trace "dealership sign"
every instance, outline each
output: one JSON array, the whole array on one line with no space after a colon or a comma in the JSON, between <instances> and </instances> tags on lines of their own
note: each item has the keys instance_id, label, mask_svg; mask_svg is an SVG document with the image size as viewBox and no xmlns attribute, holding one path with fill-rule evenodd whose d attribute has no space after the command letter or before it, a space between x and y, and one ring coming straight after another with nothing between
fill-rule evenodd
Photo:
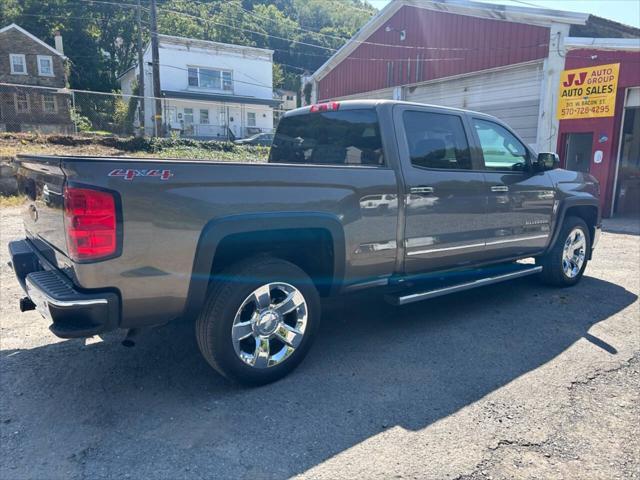
<instances>
[{"instance_id":1,"label":"dealership sign","mask_svg":"<svg viewBox=\"0 0 640 480\"><path fill-rule=\"evenodd\" d=\"M558 102L557 116L559 120L603 117L609 117L614 115L619 68L619 64L610 64L563 71L561 75Z\"/></svg>"}]
</instances>

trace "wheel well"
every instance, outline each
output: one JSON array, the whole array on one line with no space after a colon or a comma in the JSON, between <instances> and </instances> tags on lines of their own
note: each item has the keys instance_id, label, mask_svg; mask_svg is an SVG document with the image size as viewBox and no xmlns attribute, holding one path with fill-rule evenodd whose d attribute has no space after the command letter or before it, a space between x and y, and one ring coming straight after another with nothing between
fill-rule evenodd
<instances>
[{"instance_id":1,"label":"wheel well","mask_svg":"<svg viewBox=\"0 0 640 480\"><path fill-rule=\"evenodd\" d=\"M590 238L593 243L595 233L595 229L597 222L598 212L595 206L582 205L580 206L574 206L568 208L565 214L565 218L569 216L576 216L582 218L587 224L589 228Z\"/></svg>"},{"instance_id":2,"label":"wheel well","mask_svg":"<svg viewBox=\"0 0 640 480\"><path fill-rule=\"evenodd\" d=\"M289 261L304 270L313 280L321 295L326 296L330 292L334 277L334 251L331 233L327 230L322 228L306 228L304 229L283 229L264 231L256 231L231 234L223 238L216 249L212 267L212 276L234 263L254 255L267 254Z\"/></svg>"}]
</instances>

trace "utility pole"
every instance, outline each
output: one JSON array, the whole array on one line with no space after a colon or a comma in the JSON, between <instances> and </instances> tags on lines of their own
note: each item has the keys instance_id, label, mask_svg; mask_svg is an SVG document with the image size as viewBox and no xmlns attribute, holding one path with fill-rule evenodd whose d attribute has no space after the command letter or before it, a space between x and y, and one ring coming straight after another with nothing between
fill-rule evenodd
<instances>
[{"instance_id":1,"label":"utility pole","mask_svg":"<svg viewBox=\"0 0 640 480\"><path fill-rule=\"evenodd\" d=\"M140 0L137 0L137 45L138 55L139 77L138 85L139 89L139 96L143 97L139 100L140 104L139 115L139 121L143 137L145 133L145 76L143 52L142 33L141 8Z\"/></svg>"},{"instance_id":2,"label":"utility pole","mask_svg":"<svg viewBox=\"0 0 640 480\"><path fill-rule=\"evenodd\" d=\"M162 108L160 90L159 54L157 21L157 15L156 0L151 0L151 10L150 15L152 62L152 78L153 82L154 110L155 130L157 136L163 136Z\"/></svg>"}]
</instances>

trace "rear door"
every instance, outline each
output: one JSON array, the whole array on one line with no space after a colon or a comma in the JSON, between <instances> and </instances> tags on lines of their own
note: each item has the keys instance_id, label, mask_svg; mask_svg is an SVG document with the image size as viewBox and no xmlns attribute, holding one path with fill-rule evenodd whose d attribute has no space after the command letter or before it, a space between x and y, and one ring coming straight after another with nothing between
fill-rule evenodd
<instances>
[{"instance_id":1,"label":"rear door","mask_svg":"<svg viewBox=\"0 0 640 480\"><path fill-rule=\"evenodd\" d=\"M452 267L476 262L484 258L484 240L487 228L485 179L483 172L474 168L469 141L464 125L465 121L463 114L433 108L409 105L397 105L394 109L394 119L398 134L397 140L406 190L404 194L405 229L405 272L409 274Z\"/></svg>"},{"instance_id":2,"label":"rear door","mask_svg":"<svg viewBox=\"0 0 640 480\"><path fill-rule=\"evenodd\" d=\"M476 151L481 158L488 201L487 210L488 234L486 240L486 253L488 260L508 258L537 253L546 247L549 238L555 195L552 181L548 173L533 171L531 167L533 154L509 128L491 118L471 115L470 121L473 139L477 146Z\"/></svg>"}]
</instances>

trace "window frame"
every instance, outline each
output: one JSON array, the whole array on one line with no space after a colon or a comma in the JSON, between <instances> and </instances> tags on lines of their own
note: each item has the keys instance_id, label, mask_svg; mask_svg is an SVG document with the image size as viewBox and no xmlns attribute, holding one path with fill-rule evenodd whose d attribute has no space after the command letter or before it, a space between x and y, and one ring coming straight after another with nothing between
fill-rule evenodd
<instances>
[{"instance_id":1,"label":"window frame","mask_svg":"<svg viewBox=\"0 0 640 480\"><path fill-rule=\"evenodd\" d=\"M25 54L17 54L11 53L9 54L10 64L10 74L13 75L28 75L28 68ZM22 62L24 68L24 72L18 72L14 70L14 58L19 58L23 61Z\"/></svg>"},{"instance_id":2,"label":"window frame","mask_svg":"<svg viewBox=\"0 0 640 480\"><path fill-rule=\"evenodd\" d=\"M38 74L39 76L50 77L55 77L53 59L53 57L48 55L37 55L37 62ZM42 60L48 60L50 65L50 73L43 73L41 63Z\"/></svg>"},{"instance_id":3,"label":"window frame","mask_svg":"<svg viewBox=\"0 0 640 480\"><path fill-rule=\"evenodd\" d=\"M212 67L193 65L187 65L187 84L188 88L194 88L209 91L225 92L234 93L234 89L233 70ZM201 73L203 71L219 72L220 88L202 86ZM190 83L191 75L192 70L195 70L196 74L195 78L197 81L197 85L193 85ZM225 84L229 85L230 89L225 89ZM225 80L225 74L228 74L229 79Z\"/></svg>"},{"instance_id":4,"label":"window frame","mask_svg":"<svg viewBox=\"0 0 640 480\"><path fill-rule=\"evenodd\" d=\"M209 109L207 108L199 108L198 117L199 124L204 125L210 125L210 116ZM202 113L206 111L206 122L203 122L203 117Z\"/></svg>"},{"instance_id":5,"label":"window frame","mask_svg":"<svg viewBox=\"0 0 640 480\"><path fill-rule=\"evenodd\" d=\"M487 117L476 115L468 115L469 129L474 140L476 153L481 171L486 172L522 173L530 172L533 160L536 155L523 139L508 126L497 119L492 117ZM474 120L478 120L496 125L501 127L514 137L523 146L526 153L525 163L525 167L523 170L519 170L495 168L487 168L485 164L484 154L481 142L473 122Z\"/></svg>"},{"instance_id":6,"label":"window frame","mask_svg":"<svg viewBox=\"0 0 640 480\"><path fill-rule=\"evenodd\" d=\"M24 92L15 92L14 95L14 109L17 115L18 114L26 114L31 113L31 107L30 96L28 93ZM26 102L27 108L26 106L26 110L19 110L18 107L18 95L25 95Z\"/></svg>"},{"instance_id":7,"label":"window frame","mask_svg":"<svg viewBox=\"0 0 640 480\"><path fill-rule=\"evenodd\" d=\"M475 146L474 143L475 139L471 137L471 132L469 132L469 126L467 122L467 118L465 114L443 109L415 106L411 105L399 109L396 117L396 122L399 121L402 126L402 135L401 137L407 152L406 159L406 166L423 171L448 172L471 172L481 170L478 168L476 156L473 151ZM462 127L469 150L469 160L472 167L468 169L454 168L439 168L416 165L411 161L411 151L406 130L404 126L404 114L407 112L415 112L431 114L446 115L458 118Z\"/></svg>"},{"instance_id":8,"label":"window frame","mask_svg":"<svg viewBox=\"0 0 640 480\"><path fill-rule=\"evenodd\" d=\"M183 118L182 118L184 125L193 125L195 121L195 112L193 107L183 107ZM188 124L187 122L187 115L191 116L191 120ZM186 110L190 110L189 114Z\"/></svg>"},{"instance_id":9,"label":"window frame","mask_svg":"<svg viewBox=\"0 0 640 480\"><path fill-rule=\"evenodd\" d=\"M43 114L49 114L49 115L58 113L58 107L57 98L55 94L46 92L48 93L43 93L41 97ZM47 111L45 107L46 102L45 101L45 97L47 96L50 95L53 100L53 107L54 105L53 111Z\"/></svg>"},{"instance_id":10,"label":"window frame","mask_svg":"<svg viewBox=\"0 0 640 480\"><path fill-rule=\"evenodd\" d=\"M255 112L247 111L247 127L257 127L257 113ZM250 115L254 116L253 117L253 124L251 124Z\"/></svg>"}]
</instances>

